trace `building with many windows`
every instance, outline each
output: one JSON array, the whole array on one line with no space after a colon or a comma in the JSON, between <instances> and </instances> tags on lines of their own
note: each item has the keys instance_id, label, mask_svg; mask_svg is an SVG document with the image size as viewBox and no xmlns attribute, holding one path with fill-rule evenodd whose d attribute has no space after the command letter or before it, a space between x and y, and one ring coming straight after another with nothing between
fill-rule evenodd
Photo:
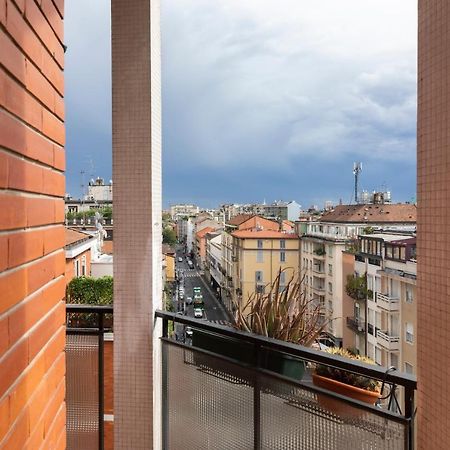
<instances>
[{"instance_id":1,"label":"building with many windows","mask_svg":"<svg viewBox=\"0 0 450 450\"><path fill-rule=\"evenodd\" d=\"M305 290L308 297L314 299L323 306L325 318L329 323L327 331L336 346L342 344L344 327L343 304L342 292L344 287L342 277L343 264L342 253L347 249L355 246L358 235L376 228L387 228L400 231L415 230L416 220L416 206L409 204L369 204L365 205L340 205L324 214L317 220L297 222L297 229L301 239L300 269L304 277Z\"/></svg>"},{"instance_id":2,"label":"building with many windows","mask_svg":"<svg viewBox=\"0 0 450 450\"><path fill-rule=\"evenodd\" d=\"M233 254L232 258L233 264L233 301L241 306L245 305L251 295L256 291L264 291L265 286L273 282L281 269L282 271L280 285L284 286L297 270L299 263L299 239L297 234L280 231L254 228L234 231L232 235L233 241Z\"/></svg>"}]
</instances>

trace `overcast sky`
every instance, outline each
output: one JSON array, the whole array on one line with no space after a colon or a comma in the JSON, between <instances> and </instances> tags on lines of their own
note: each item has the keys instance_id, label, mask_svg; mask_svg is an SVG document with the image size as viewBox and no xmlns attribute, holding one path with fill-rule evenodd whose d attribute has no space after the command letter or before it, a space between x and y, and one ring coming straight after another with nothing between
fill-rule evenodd
<instances>
[{"instance_id":1,"label":"overcast sky","mask_svg":"<svg viewBox=\"0 0 450 450\"><path fill-rule=\"evenodd\" d=\"M373 190L385 186L392 190L394 201L408 201L415 196L416 146L416 66L417 2L412 0L202 0L162 0L163 203L192 202L208 207L227 202L272 201L276 199L295 200L306 207L329 200L350 202L353 189L352 162L363 161L361 189ZM111 101L109 0L71 0L66 3L66 68L68 191L79 195L83 168L86 182L92 175L111 179Z\"/></svg>"}]
</instances>

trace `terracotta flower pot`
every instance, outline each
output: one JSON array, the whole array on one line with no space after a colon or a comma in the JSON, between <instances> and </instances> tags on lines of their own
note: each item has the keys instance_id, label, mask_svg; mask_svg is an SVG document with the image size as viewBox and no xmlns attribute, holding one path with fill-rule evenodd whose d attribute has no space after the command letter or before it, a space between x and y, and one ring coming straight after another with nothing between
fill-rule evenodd
<instances>
[{"instance_id":1,"label":"terracotta flower pot","mask_svg":"<svg viewBox=\"0 0 450 450\"><path fill-rule=\"evenodd\" d=\"M319 387L336 393L348 397L373 405L375 404L380 397L380 393L363 389L325 377L315 374L312 375L314 384ZM324 395L318 394L318 400L321 405L338 416L343 417L357 417L361 415L362 411L352 407L345 403L331 397Z\"/></svg>"}]
</instances>

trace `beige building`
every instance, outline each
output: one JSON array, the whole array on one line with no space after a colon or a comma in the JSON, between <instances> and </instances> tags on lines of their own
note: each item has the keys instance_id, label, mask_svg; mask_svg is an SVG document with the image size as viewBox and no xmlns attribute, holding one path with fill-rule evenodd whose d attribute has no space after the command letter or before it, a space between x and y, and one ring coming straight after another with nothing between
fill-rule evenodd
<instances>
[{"instance_id":1,"label":"beige building","mask_svg":"<svg viewBox=\"0 0 450 450\"><path fill-rule=\"evenodd\" d=\"M331 340L335 345L341 345L344 331L343 296L343 283L342 279L343 265L342 253L348 248L354 245L358 235L375 228L387 228L400 231L415 230L416 216L416 206L409 204L360 204L356 205L341 205L323 214L317 221L298 222L298 232L301 238L300 269L304 277L305 291L308 298L314 299L323 306L325 313L325 318L329 320L328 333Z\"/></svg>"},{"instance_id":2,"label":"beige building","mask_svg":"<svg viewBox=\"0 0 450 450\"><path fill-rule=\"evenodd\" d=\"M416 283L416 238L411 235L384 233L375 233L359 237L357 254L349 256L353 262L353 274L349 269L351 265L347 266L343 280L345 309L347 316L347 330L344 334L344 347L352 347L361 354L366 354L382 366L393 366L408 373L416 373L417 352L416 347L417 314ZM366 280L360 295L350 292L345 285L348 276Z\"/></svg>"},{"instance_id":3,"label":"beige building","mask_svg":"<svg viewBox=\"0 0 450 450\"><path fill-rule=\"evenodd\" d=\"M233 301L238 304L244 304L255 291L263 291L266 285L274 281L280 269L286 269L282 274L281 287L287 283L299 266L299 239L296 233L259 229L239 230L232 233L233 243L233 287Z\"/></svg>"}]
</instances>

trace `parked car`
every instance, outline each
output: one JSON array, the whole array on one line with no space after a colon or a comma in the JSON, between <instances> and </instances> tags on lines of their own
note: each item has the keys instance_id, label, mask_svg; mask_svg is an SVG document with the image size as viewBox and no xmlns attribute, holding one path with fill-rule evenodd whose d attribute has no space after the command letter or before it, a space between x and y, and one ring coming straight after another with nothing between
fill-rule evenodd
<instances>
[{"instance_id":1,"label":"parked car","mask_svg":"<svg viewBox=\"0 0 450 450\"><path fill-rule=\"evenodd\" d=\"M178 262L182 262L183 260L183 258L182 257L178 257Z\"/></svg>"},{"instance_id":2,"label":"parked car","mask_svg":"<svg viewBox=\"0 0 450 450\"><path fill-rule=\"evenodd\" d=\"M188 305L190 305L194 302L193 301L192 297L187 297L187 300L186 301Z\"/></svg>"},{"instance_id":3,"label":"parked car","mask_svg":"<svg viewBox=\"0 0 450 450\"><path fill-rule=\"evenodd\" d=\"M198 308L194 309L194 317L197 318L203 318L203 313L202 309Z\"/></svg>"},{"instance_id":4,"label":"parked car","mask_svg":"<svg viewBox=\"0 0 450 450\"><path fill-rule=\"evenodd\" d=\"M186 337L192 338L193 335L193 331L191 327L186 327L185 331Z\"/></svg>"}]
</instances>

